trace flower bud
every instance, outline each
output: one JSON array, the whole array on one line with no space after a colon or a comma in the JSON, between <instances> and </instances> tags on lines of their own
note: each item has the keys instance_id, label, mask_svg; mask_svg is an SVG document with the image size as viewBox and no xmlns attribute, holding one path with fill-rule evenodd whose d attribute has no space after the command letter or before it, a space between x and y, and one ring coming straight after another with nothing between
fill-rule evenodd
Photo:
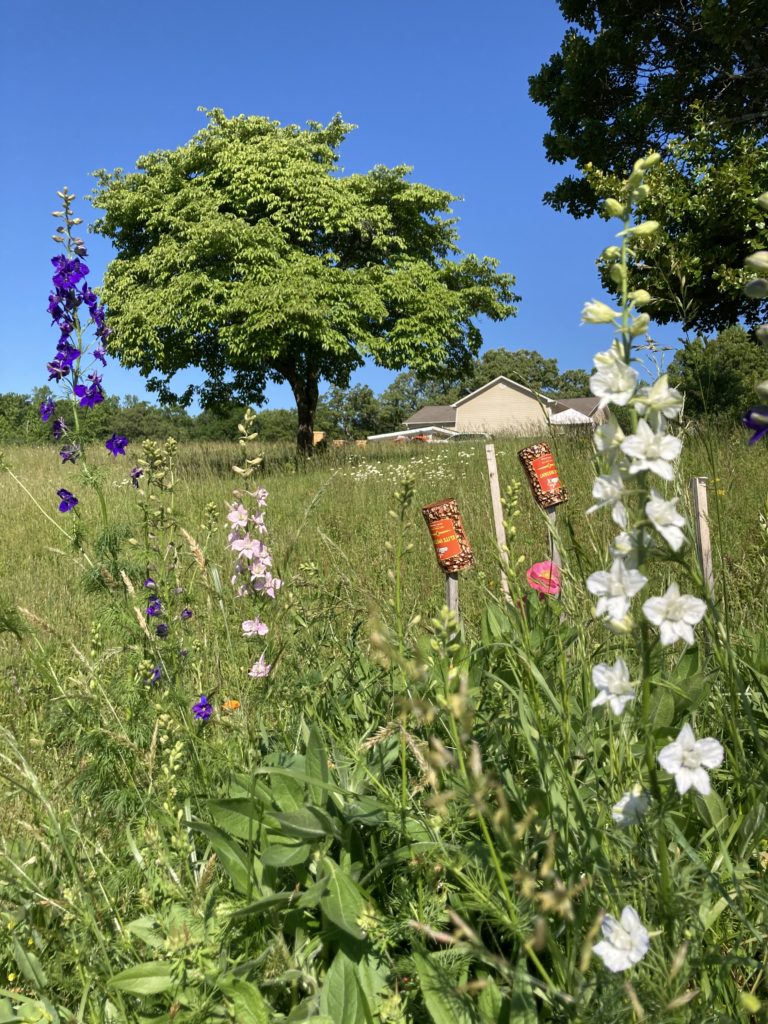
<instances>
[{"instance_id":1,"label":"flower bud","mask_svg":"<svg viewBox=\"0 0 768 1024\"><path fill-rule=\"evenodd\" d=\"M743 287L743 292L749 299L762 299L768 297L768 279L762 278L757 278L746 283Z\"/></svg>"},{"instance_id":2,"label":"flower bud","mask_svg":"<svg viewBox=\"0 0 768 1024\"><path fill-rule=\"evenodd\" d=\"M604 202L603 207L603 211L607 217L614 217L623 218L626 212L625 208L617 199L608 197Z\"/></svg>"},{"instance_id":3,"label":"flower bud","mask_svg":"<svg viewBox=\"0 0 768 1024\"><path fill-rule=\"evenodd\" d=\"M610 268L609 275L612 281L617 284L621 285L624 281L626 277L626 267L620 263L613 263Z\"/></svg>"},{"instance_id":4,"label":"flower bud","mask_svg":"<svg viewBox=\"0 0 768 1024\"><path fill-rule=\"evenodd\" d=\"M635 195L637 199L642 200L648 197L650 190L648 185L643 183L644 184L639 185L635 191Z\"/></svg>"},{"instance_id":5,"label":"flower bud","mask_svg":"<svg viewBox=\"0 0 768 1024\"><path fill-rule=\"evenodd\" d=\"M600 324L612 323L620 314L604 303L597 300L593 300L584 304L581 319L583 323Z\"/></svg>"},{"instance_id":6,"label":"flower bud","mask_svg":"<svg viewBox=\"0 0 768 1024\"><path fill-rule=\"evenodd\" d=\"M621 254L621 249L617 246L609 246L604 250L602 254L602 258L607 260L616 259L620 258Z\"/></svg>"},{"instance_id":7,"label":"flower bud","mask_svg":"<svg viewBox=\"0 0 768 1024\"><path fill-rule=\"evenodd\" d=\"M628 614L620 619L609 619L605 623L610 631L617 635L626 635L632 632L634 625L633 619Z\"/></svg>"},{"instance_id":8,"label":"flower bud","mask_svg":"<svg viewBox=\"0 0 768 1024\"><path fill-rule=\"evenodd\" d=\"M758 340L764 345L768 346L768 324L764 324L759 326L755 330L755 334Z\"/></svg>"},{"instance_id":9,"label":"flower bud","mask_svg":"<svg viewBox=\"0 0 768 1024\"><path fill-rule=\"evenodd\" d=\"M768 192L765 192L758 197L756 201L759 206L763 209L768 211Z\"/></svg>"},{"instance_id":10,"label":"flower bud","mask_svg":"<svg viewBox=\"0 0 768 1024\"><path fill-rule=\"evenodd\" d=\"M61 218L64 217L64 212L62 211L53 211L50 215L57 218Z\"/></svg>"},{"instance_id":11,"label":"flower bud","mask_svg":"<svg viewBox=\"0 0 768 1024\"><path fill-rule=\"evenodd\" d=\"M649 220L636 225L629 229L629 233L633 235L649 235L655 233L659 227L659 222L653 220Z\"/></svg>"},{"instance_id":12,"label":"flower bud","mask_svg":"<svg viewBox=\"0 0 768 1024\"><path fill-rule=\"evenodd\" d=\"M645 289L639 289L629 293L628 297L638 308L653 301L651 296Z\"/></svg>"},{"instance_id":13,"label":"flower bud","mask_svg":"<svg viewBox=\"0 0 768 1024\"><path fill-rule=\"evenodd\" d=\"M70 223L73 225L78 225L82 223L82 218L78 217L76 217L72 219Z\"/></svg>"},{"instance_id":14,"label":"flower bud","mask_svg":"<svg viewBox=\"0 0 768 1024\"><path fill-rule=\"evenodd\" d=\"M646 313L642 313L633 319L630 325L629 332L632 337L636 337L645 333L647 330L650 323L650 316Z\"/></svg>"},{"instance_id":15,"label":"flower bud","mask_svg":"<svg viewBox=\"0 0 768 1024\"><path fill-rule=\"evenodd\" d=\"M638 162L642 167L642 169L647 171L661 161L661 154L655 151L650 153L644 158Z\"/></svg>"},{"instance_id":16,"label":"flower bud","mask_svg":"<svg viewBox=\"0 0 768 1024\"><path fill-rule=\"evenodd\" d=\"M756 386L756 390L759 397L764 401L768 401L768 380L763 380Z\"/></svg>"},{"instance_id":17,"label":"flower bud","mask_svg":"<svg viewBox=\"0 0 768 1024\"><path fill-rule=\"evenodd\" d=\"M765 273L768 269L768 250L763 250L752 253L745 259L744 264L747 269L753 270L759 273Z\"/></svg>"}]
</instances>

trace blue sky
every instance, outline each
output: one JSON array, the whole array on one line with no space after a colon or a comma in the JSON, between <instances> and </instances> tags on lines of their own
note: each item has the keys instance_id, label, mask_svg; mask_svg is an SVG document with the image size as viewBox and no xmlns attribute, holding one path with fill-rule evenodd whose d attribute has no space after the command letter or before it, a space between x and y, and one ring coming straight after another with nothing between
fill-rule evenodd
<instances>
[{"instance_id":1,"label":"blue sky","mask_svg":"<svg viewBox=\"0 0 768 1024\"><path fill-rule=\"evenodd\" d=\"M141 153L183 145L206 121L196 108L220 106L228 115L257 113L285 123L326 122L337 112L359 126L342 147L341 162L347 172L364 172L377 163L412 165L413 178L463 197L455 208L463 251L499 258L502 270L515 274L521 301L517 318L501 324L481 323L485 348L531 348L558 359L561 369L590 366L592 353L610 342L606 329L578 325L582 303L601 294L593 259L611 239L611 227L601 220L575 221L544 206L541 195L563 172L545 161L541 139L549 124L544 111L527 98L527 79L559 46L565 26L555 0L387 0L288 0L279 4L253 0L222 0L216 5L190 0L134 0L129 4L83 4L72 9L41 0L33 4L4 3L0 56L0 84L7 103L3 159L0 163L4 236L0 259L4 298L0 337L0 391L28 392L46 381L45 364L54 352L57 334L45 313L50 281L56 190L66 185L79 196L75 211L89 224L96 212L83 198L93 184L89 173L99 167L132 169ZM141 376L110 361L103 384L112 393L146 395ZM113 250L106 240L88 235L90 283L97 288ZM353 379L380 392L395 374L371 365ZM292 405L289 388L272 385L267 394L271 408Z\"/></svg>"}]
</instances>

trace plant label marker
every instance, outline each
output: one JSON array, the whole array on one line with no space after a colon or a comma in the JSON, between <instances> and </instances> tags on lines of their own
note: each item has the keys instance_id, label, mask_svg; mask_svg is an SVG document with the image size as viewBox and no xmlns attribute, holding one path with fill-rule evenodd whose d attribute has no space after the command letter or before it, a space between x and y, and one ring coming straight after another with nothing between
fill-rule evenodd
<instances>
[{"instance_id":1,"label":"plant label marker","mask_svg":"<svg viewBox=\"0 0 768 1024\"><path fill-rule=\"evenodd\" d=\"M485 445L495 533L501 561L501 588L506 600L510 599L509 583L508 579L509 557L506 547L506 538L503 521L503 515L497 466L494 444Z\"/></svg>"},{"instance_id":2,"label":"plant label marker","mask_svg":"<svg viewBox=\"0 0 768 1024\"><path fill-rule=\"evenodd\" d=\"M445 603L449 609L459 615L458 579L458 571L471 567L474 563L474 555L465 531L462 518L455 499L446 499L421 508L431 536L439 566L445 574Z\"/></svg>"},{"instance_id":3,"label":"plant label marker","mask_svg":"<svg viewBox=\"0 0 768 1024\"><path fill-rule=\"evenodd\" d=\"M691 499L696 548L705 586L709 596L713 601L715 597L715 590L712 551L709 524L707 491L706 487L707 477L693 477L690 481Z\"/></svg>"}]
</instances>

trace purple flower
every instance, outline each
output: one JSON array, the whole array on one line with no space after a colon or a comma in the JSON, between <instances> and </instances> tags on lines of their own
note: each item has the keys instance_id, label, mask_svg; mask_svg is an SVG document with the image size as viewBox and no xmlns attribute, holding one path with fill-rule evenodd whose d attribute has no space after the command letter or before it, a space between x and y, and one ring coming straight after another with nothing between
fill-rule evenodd
<instances>
[{"instance_id":1,"label":"purple flower","mask_svg":"<svg viewBox=\"0 0 768 1024\"><path fill-rule=\"evenodd\" d=\"M79 349L64 338L57 345L57 354L55 358L61 365L71 368L74 363L82 353Z\"/></svg>"},{"instance_id":2,"label":"purple flower","mask_svg":"<svg viewBox=\"0 0 768 1024\"><path fill-rule=\"evenodd\" d=\"M56 493L61 499L59 506L59 512L67 512L73 509L78 503L78 499L70 492L63 488L56 491Z\"/></svg>"},{"instance_id":3,"label":"purple flower","mask_svg":"<svg viewBox=\"0 0 768 1024\"><path fill-rule=\"evenodd\" d=\"M55 411L55 403L50 399L46 399L39 405L39 410L42 422L47 422Z\"/></svg>"},{"instance_id":4,"label":"purple flower","mask_svg":"<svg viewBox=\"0 0 768 1024\"><path fill-rule=\"evenodd\" d=\"M138 489L139 486L138 479L143 476L143 470L137 467L135 467L131 470L130 475L132 486Z\"/></svg>"},{"instance_id":5,"label":"purple flower","mask_svg":"<svg viewBox=\"0 0 768 1024\"><path fill-rule=\"evenodd\" d=\"M200 721L205 721L209 719L213 713L213 709L206 696L201 694L199 700L195 705L192 706L192 711L196 719Z\"/></svg>"},{"instance_id":6,"label":"purple flower","mask_svg":"<svg viewBox=\"0 0 768 1024\"><path fill-rule=\"evenodd\" d=\"M181 620L188 620L192 618L193 614L192 609L186 608L181 611L180 616Z\"/></svg>"},{"instance_id":7,"label":"purple flower","mask_svg":"<svg viewBox=\"0 0 768 1024\"><path fill-rule=\"evenodd\" d=\"M160 599L155 597L150 600L146 611L146 616L151 617L161 614L162 606Z\"/></svg>"},{"instance_id":8,"label":"purple flower","mask_svg":"<svg viewBox=\"0 0 768 1024\"><path fill-rule=\"evenodd\" d=\"M768 406L757 406L748 410L742 418L742 423L745 428L756 431L748 442L750 446L768 435Z\"/></svg>"},{"instance_id":9,"label":"purple flower","mask_svg":"<svg viewBox=\"0 0 768 1024\"><path fill-rule=\"evenodd\" d=\"M128 443L128 439L124 436L115 433L105 442L105 446L110 453L116 457L119 455L125 455L125 449Z\"/></svg>"},{"instance_id":10,"label":"purple flower","mask_svg":"<svg viewBox=\"0 0 768 1024\"><path fill-rule=\"evenodd\" d=\"M156 587L156 582L151 577L147 577L143 582L143 586L150 589Z\"/></svg>"},{"instance_id":11,"label":"purple flower","mask_svg":"<svg viewBox=\"0 0 768 1024\"><path fill-rule=\"evenodd\" d=\"M82 452L79 446L75 444L64 446L59 452L62 463L69 462L75 463Z\"/></svg>"},{"instance_id":12,"label":"purple flower","mask_svg":"<svg viewBox=\"0 0 768 1024\"><path fill-rule=\"evenodd\" d=\"M63 436L66 431L66 425L62 419L56 419L52 426L52 435L55 440L59 440Z\"/></svg>"},{"instance_id":13,"label":"purple flower","mask_svg":"<svg viewBox=\"0 0 768 1024\"><path fill-rule=\"evenodd\" d=\"M106 366L105 352L103 348L99 346L92 351L93 358L99 360L103 366Z\"/></svg>"},{"instance_id":14,"label":"purple flower","mask_svg":"<svg viewBox=\"0 0 768 1024\"><path fill-rule=\"evenodd\" d=\"M95 373L90 373L87 378L93 382L88 386L77 384L73 390L75 395L80 399L79 403L81 407L92 407L104 400L104 395L101 386L101 376Z\"/></svg>"},{"instance_id":15,"label":"purple flower","mask_svg":"<svg viewBox=\"0 0 768 1024\"><path fill-rule=\"evenodd\" d=\"M58 289L68 289L73 287L89 273L89 269L86 264L76 257L70 260L64 255L59 255L51 259L52 265L57 269L53 277L53 284Z\"/></svg>"},{"instance_id":16,"label":"purple flower","mask_svg":"<svg viewBox=\"0 0 768 1024\"><path fill-rule=\"evenodd\" d=\"M59 381L68 374L71 368L63 362L59 356L57 356L48 363L46 368L49 372L48 380L54 380Z\"/></svg>"},{"instance_id":17,"label":"purple flower","mask_svg":"<svg viewBox=\"0 0 768 1024\"><path fill-rule=\"evenodd\" d=\"M166 638L169 632L169 628L168 625L164 623L159 623L155 630L157 636L161 638Z\"/></svg>"},{"instance_id":18,"label":"purple flower","mask_svg":"<svg viewBox=\"0 0 768 1024\"><path fill-rule=\"evenodd\" d=\"M161 674L161 666L155 666L145 681L146 685L152 685L158 682L160 678Z\"/></svg>"}]
</instances>

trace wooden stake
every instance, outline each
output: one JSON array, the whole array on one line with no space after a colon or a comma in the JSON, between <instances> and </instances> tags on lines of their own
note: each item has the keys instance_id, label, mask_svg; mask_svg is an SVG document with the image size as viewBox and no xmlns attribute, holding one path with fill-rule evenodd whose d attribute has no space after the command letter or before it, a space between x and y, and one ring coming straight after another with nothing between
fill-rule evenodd
<instances>
[{"instance_id":1,"label":"wooden stake","mask_svg":"<svg viewBox=\"0 0 768 1024\"><path fill-rule=\"evenodd\" d=\"M455 612L457 619L459 616L459 602L458 579L458 573L445 573L445 603L449 610Z\"/></svg>"},{"instance_id":2,"label":"wooden stake","mask_svg":"<svg viewBox=\"0 0 768 1024\"><path fill-rule=\"evenodd\" d=\"M711 599L715 599L715 590L713 564L708 512L708 502L706 486L707 477L693 477L690 482L692 511L696 546L705 586Z\"/></svg>"},{"instance_id":3,"label":"wooden stake","mask_svg":"<svg viewBox=\"0 0 768 1024\"><path fill-rule=\"evenodd\" d=\"M506 538L503 521L503 515L496 459L495 448L493 444L485 445L495 533L502 565L501 574L501 588L506 598L510 599L508 576L509 558L506 548Z\"/></svg>"},{"instance_id":4,"label":"wooden stake","mask_svg":"<svg viewBox=\"0 0 768 1024\"><path fill-rule=\"evenodd\" d=\"M554 531L556 527L556 517L557 511L556 507L547 508L546 512L550 537L550 561L559 568L561 567L561 557L556 543Z\"/></svg>"}]
</instances>

